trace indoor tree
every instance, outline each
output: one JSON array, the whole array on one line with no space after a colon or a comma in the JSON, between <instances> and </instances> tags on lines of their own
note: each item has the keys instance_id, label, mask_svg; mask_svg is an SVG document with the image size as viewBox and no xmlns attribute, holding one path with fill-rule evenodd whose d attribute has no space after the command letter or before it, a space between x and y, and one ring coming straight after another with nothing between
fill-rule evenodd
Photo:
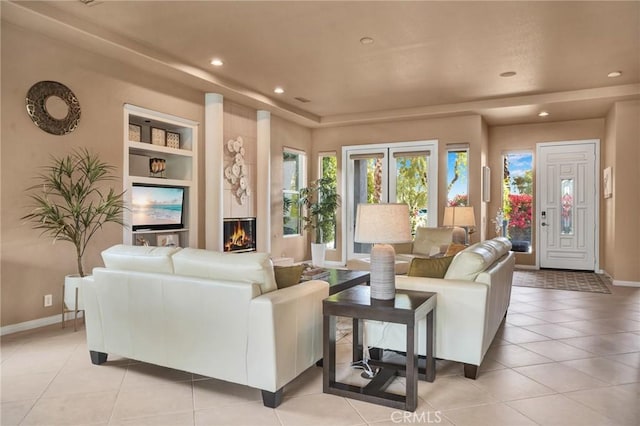
<instances>
[{"instance_id":1,"label":"indoor tree","mask_svg":"<svg viewBox=\"0 0 640 426\"><path fill-rule=\"evenodd\" d=\"M42 231L41 235L45 235L56 241L68 241L75 246L78 273L81 277L85 276L83 261L86 248L93 237L107 223L112 222L123 226L122 213L124 209L123 192L116 192L113 188L103 189L104 182L112 181L115 177L112 173L114 167L100 160L97 155L91 153L86 149L79 149L63 157L52 157L50 165L44 167L44 171L36 176L37 183L29 188L32 211L22 218L31 222L34 228Z\"/></svg>"}]
</instances>

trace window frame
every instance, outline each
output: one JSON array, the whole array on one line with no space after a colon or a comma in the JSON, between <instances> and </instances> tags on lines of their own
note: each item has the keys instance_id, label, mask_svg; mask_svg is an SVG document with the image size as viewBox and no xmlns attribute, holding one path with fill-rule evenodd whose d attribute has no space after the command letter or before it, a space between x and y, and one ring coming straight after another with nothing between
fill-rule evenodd
<instances>
[{"instance_id":1,"label":"window frame","mask_svg":"<svg viewBox=\"0 0 640 426\"><path fill-rule=\"evenodd\" d=\"M283 226L282 230L284 238L299 237L303 235L302 216L301 212L299 209L296 223L297 231L296 233L286 233L285 228L285 217L291 217L284 214L284 200L288 197L297 196L298 201L300 196L300 189L305 186L307 169L306 168L306 152L298 149L288 147L284 147L282 156L283 162L282 170L283 174L283 187L282 191L283 203ZM297 174L298 178L296 183L297 189L295 190L284 188L285 173L284 168L286 162L285 157L286 154L294 155L298 156L298 167Z\"/></svg>"},{"instance_id":2,"label":"window frame","mask_svg":"<svg viewBox=\"0 0 640 426\"><path fill-rule=\"evenodd\" d=\"M337 156L336 151L326 151L324 152L319 152L317 160L318 160L317 166L317 178L319 179L324 177L323 160L324 158L331 157L335 158L336 166L336 180L335 184L336 186L336 190L339 190L338 179ZM337 238L338 220L338 216L336 212L336 223L334 229L334 234L333 245L329 246L330 243L327 243L326 248L328 250L337 250Z\"/></svg>"}]
</instances>

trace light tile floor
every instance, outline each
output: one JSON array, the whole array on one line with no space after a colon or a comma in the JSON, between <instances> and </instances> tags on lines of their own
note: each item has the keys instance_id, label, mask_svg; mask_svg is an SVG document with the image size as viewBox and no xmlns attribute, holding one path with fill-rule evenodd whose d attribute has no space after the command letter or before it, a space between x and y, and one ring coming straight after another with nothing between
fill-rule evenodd
<instances>
[{"instance_id":1,"label":"light tile floor","mask_svg":"<svg viewBox=\"0 0 640 426\"><path fill-rule=\"evenodd\" d=\"M283 403L275 410L262 407L260 391L250 388L113 356L101 367L90 363L83 330L61 329L58 325L2 337L0 348L1 370L1 425L275 425L389 425L422 423L445 425L577 425L640 425L640 289L613 287L611 295L514 287L507 321L499 331L484 360L477 381L464 379L460 363L437 361L437 377L434 383L419 382L419 406L414 414L322 393L322 369L313 366L285 388ZM366 381L349 367L351 337L348 321L339 321L341 339L338 344L339 378L356 384ZM394 392L403 393L404 379L399 378L391 386Z\"/></svg>"}]
</instances>

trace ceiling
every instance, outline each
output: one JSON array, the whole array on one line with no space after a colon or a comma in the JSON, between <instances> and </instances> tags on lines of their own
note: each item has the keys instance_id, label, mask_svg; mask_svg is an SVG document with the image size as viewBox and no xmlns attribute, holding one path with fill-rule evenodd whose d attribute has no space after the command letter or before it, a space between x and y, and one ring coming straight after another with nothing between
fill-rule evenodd
<instances>
[{"instance_id":1,"label":"ceiling","mask_svg":"<svg viewBox=\"0 0 640 426\"><path fill-rule=\"evenodd\" d=\"M313 2L121 1L97 0L87 5L79 1L2 2L2 18L148 70L204 91L221 93L226 97L313 127L426 117L437 117L475 113L483 115L490 126L603 117L615 100L640 99L640 1L623 2L362 2ZM214 67L209 63L215 56L225 61L223 67ZM622 70L622 76L609 79L608 72ZM272 90L280 85L286 92L278 96ZM373 38L373 44L361 44L363 36ZM509 70L517 73L511 77L499 76ZM537 117L542 109L550 113L549 117ZM296 97L311 100L303 104Z\"/></svg>"}]
</instances>

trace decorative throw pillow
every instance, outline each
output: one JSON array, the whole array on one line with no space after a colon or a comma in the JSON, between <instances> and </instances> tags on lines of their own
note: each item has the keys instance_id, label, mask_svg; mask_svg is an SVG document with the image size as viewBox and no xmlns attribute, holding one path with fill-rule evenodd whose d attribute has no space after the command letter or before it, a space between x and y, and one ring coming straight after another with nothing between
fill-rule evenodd
<instances>
[{"instance_id":1,"label":"decorative throw pillow","mask_svg":"<svg viewBox=\"0 0 640 426\"><path fill-rule=\"evenodd\" d=\"M457 253L465 249L467 247L463 244L451 243L448 247L445 256L453 256Z\"/></svg>"},{"instance_id":2,"label":"decorative throw pillow","mask_svg":"<svg viewBox=\"0 0 640 426\"><path fill-rule=\"evenodd\" d=\"M303 272L306 265L300 264L302 265L284 266L274 266L274 271L277 288L280 289L286 288L295 285L299 283Z\"/></svg>"},{"instance_id":3,"label":"decorative throw pillow","mask_svg":"<svg viewBox=\"0 0 640 426\"><path fill-rule=\"evenodd\" d=\"M433 258L414 258L411 262L408 273L408 276L421 277L444 278L448 268L452 261L454 256L447 256L449 257Z\"/></svg>"}]
</instances>

